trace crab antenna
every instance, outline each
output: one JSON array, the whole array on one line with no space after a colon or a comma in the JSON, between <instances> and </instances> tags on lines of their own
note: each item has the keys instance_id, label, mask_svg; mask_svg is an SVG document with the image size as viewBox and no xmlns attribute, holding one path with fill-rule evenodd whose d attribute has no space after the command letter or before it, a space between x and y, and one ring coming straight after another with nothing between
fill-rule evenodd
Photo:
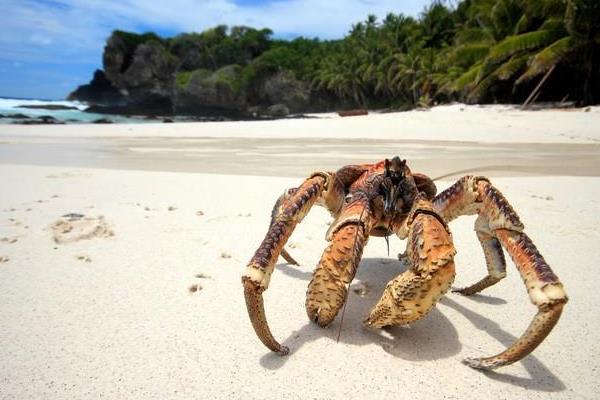
<instances>
[{"instance_id":1,"label":"crab antenna","mask_svg":"<svg viewBox=\"0 0 600 400\"><path fill-rule=\"evenodd\" d=\"M389 227L387 233L386 231L385 239L387 247L387 254L389 257L389 237L388 232L389 234Z\"/></svg>"},{"instance_id":2,"label":"crab antenna","mask_svg":"<svg viewBox=\"0 0 600 400\"><path fill-rule=\"evenodd\" d=\"M497 165L492 165L490 166L486 166L470 168L454 171L437 177L432 179L432 181L435 181L449 177L459 174L463 174L468 173L482 171L506 171L511 170L505 166Z\"/></svg>"}]
</instances>

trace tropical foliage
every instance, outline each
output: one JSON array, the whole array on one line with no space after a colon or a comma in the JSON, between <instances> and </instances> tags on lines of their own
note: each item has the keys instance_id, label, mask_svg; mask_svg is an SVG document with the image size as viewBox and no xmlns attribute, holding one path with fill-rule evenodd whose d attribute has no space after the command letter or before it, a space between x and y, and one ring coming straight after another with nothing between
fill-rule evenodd
<instances>
[{"instance_id":1,"label":"tropical foliage","mask_svg":"<svg viewBox=\"0 0 600 400\"><path fill-rule=\"evenodd\" d=\"M522 102L543 77L544 84L539 95L539 100L555 100L568 99L583 104L597 102L600 97L600 0L468 0L448 2L439 0L431 3L417 18L391 13L382 20L370 16L354 25L343 39L332 41L302 38L289 41L273 39L270 29L218 26L200 33L186 33L166 40L152 34L137 35L120 31L129 47L148 41L158 41L178 60L177 83L185 83L195 70L217 70L227 65L238 65L242 69L240 85L250 86L262 79L281 71L291 71L297 79L309 84L314 95L331 99L339 105L367 107L410 107L450 101L480 102Z\"/></svg>"}]
</instances>

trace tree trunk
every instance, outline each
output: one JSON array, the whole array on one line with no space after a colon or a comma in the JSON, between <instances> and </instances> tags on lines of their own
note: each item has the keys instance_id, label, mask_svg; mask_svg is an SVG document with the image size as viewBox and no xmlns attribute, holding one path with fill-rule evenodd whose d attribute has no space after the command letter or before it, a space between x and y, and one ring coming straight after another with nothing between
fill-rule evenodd
<instances>
[{"instance_id":1,"label":"tree trunk","mask_svg":"<svg viewBox=\"0 0 600 400\"><path fill-rule=\"evenodd\" d=\"M522 109L526 109L529 104L536 95L542 86L556 67L556 64L549 69L541 80L528 97L525 101L522 106Z\"/></svg>"}]
</instances>

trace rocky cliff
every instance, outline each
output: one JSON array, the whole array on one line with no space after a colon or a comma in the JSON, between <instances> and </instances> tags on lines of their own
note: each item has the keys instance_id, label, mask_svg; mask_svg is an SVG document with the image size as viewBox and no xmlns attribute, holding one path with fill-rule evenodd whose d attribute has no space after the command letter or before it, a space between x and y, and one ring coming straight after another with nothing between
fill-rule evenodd
<instances>
[{"instance_id":1,"label":"rocky cliff","mask_svg":"<svg viewBox=\"0 0 600 400\"><path fill-rule=\"evenodd\" d=\"M245 36L259 32L248 28L230 41L232 35L221 36L209 44L204 36L183 35L173 39L163 39L153 34L140 35L116 31L108 38L103 55L103 71L96 71L94 78L88 85L81 86L69 95L69 99L92 103L91 111L125 114L154 115L176 115L221 116L236 118L248 118L264 116L279 117L292 113L306 112L310 109L312 94L308 83L297 78L292 70L259 66L252 64L261 50L255 50L256 43L244 43ZM213 43L226 43L229 47L222 45Z\"/></svg>"},{"instance_id":2,"label":"rocky cliff","mask_svg":"<svg viewBox=\"0 0 600 400\"><path fill-rule=\"evenodd\" d=\"M92 79L89 84L79 86L76 90L69 94L66 100L77 100L91 104L108 105L116 105L124 103L124 99L120 92L117 90L107 78L103 70L96 70Z\"/></svg>"}]
</instances>

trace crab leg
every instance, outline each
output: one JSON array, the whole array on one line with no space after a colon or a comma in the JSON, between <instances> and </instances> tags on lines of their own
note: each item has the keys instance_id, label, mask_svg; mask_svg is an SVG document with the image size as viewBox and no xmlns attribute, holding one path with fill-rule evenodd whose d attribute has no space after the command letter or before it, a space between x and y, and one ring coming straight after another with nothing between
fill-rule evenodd
<instances>
[{"instance_id":1,"label":"crab leg","mask_svg":"<svg viewBox=\"0 0 600 400\"><path fill-rule=\"evenodd\" d=\"M331 243L325 250L308 286L306 301L306 309L308 318L325 327L331 323L346 300L347 292L347 286L353 279L357 271L362 255L363 250L368 240L369 225L370 217L368 199L362 195L354 195L352 200L343 208L339 217L332 225L327 235L327 240Z\"/></svg>"},{"instance_id":2,"label":"crab leg","mask_svg":"<svg viewBox=\"0 0 600 400\"><path fill-rule=\"evenodd\" d=\"M309 211L315 202L319 200L328 208L333 209L340 207L343 200L343 189L331 173L315 173L301 184L296 190L288 191L288 194L277 207L276 215L272 217L268 232L254 255L250 261L242 278L246 303L250 319L259 339L271 350L282 355L287 354L289 350L276 341L270 331L265 315L262 294L267 288L276 262L286 242L292 233L295 227Z\"/></svg>"},{"instance_id":3,"label":"crab leg","mask_svg":"<svg viewBox=\"0 0 600 400\"><path fill-rule=\"evenodd\" d=\"M538 312L523 335L505 351L495 356L483 358L466 358L463 363L477 369L492 369L518 361L533 351L548 335L560 318L564 305L568 300L561 283L545 261L531 240L525 233L512 231L500 228L496 233L504 247L507 249L519 271L528 289L532 303L538 307Z\"/></svg>"},{"instance_id":4,"label":"crab leg","mask_svg":"<svg viewBox=\"0 0 600 400\"><path fill-rule=\"evenodd\" d=\"M495 284L506 277L506 262L500 241L496 238L484 232L476 230L476 234L483 249L488 271L488 275L483 278L479 281L472 285L464 288L451 290L453 292L468 296L475 294Z\"/></svg>"},{"instance_id":5,"label":"crab leg","mask_svg":"<svg viewBox=\"0 0 600 400\"><path fill-rule=\"evenodd\" d=\"M504 197L486 178L466 176L451 187L437 196L434 202L435 209L448 221L465 214L480 214L476 224L476 230L496 239L507 250L518 270L526 286L532 303L538 308L538 312L524 334L505 351L495 356L484 358L467 358L465 364L478 369L492 369L518 361L533 351L545 338L556 324L568 299L561 282L551 269L528 236L523 232L524 227L516 213ZM495 267L498 271L498 260L492 262L497 265L491 267L487 256L490 277Z\"/></svg>"},{"instance_id":6,"label":"crab leg","mask_svg":"<svg viewBox=\"0 0 600 400\"><path fill-rule=\"evenodd\" d=\"M282 209L282 205L299 189L293 188L287 190L279 197L274 205L272 210L271 217L270 226L276 222L277 215L281 213ZM283 249L282 247L280 255L290 264L298 266L299 264L287 251L284 247Z\"/></svg>"}]
</instances>

